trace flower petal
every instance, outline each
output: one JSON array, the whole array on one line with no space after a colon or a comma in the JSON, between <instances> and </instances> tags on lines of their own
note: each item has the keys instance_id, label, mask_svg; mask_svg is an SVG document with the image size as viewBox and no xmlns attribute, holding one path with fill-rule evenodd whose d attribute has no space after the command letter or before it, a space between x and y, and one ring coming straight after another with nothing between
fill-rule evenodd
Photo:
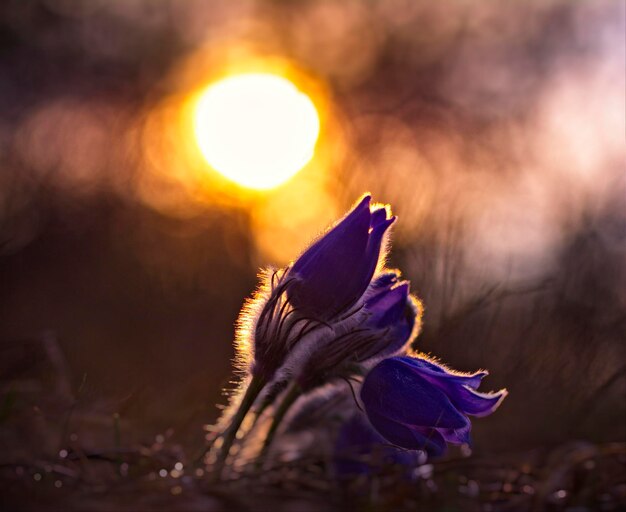
<instances>
[{"instance_id":1,"label":"flower petal","mask_svg":"<svg viewBox=\"0 0 626 512\"><path fill-rule=\"evenodd\" d=\"M449 386L448 392L448 396L454 405L465 414L481 417L486 416L494 412L508 394L507 390L503 390L493 393L482 393L465 386Z\"/></svg>"},{"instance_id":2,"label":"flower petal","mask_svg":"<svg viewBox=\"0 0 626 512\"><path fill-rule=\"evenodd\" d=\"M326 319L330 318L359 299L369 284L379 257L380 243L377 252L372 253L369 233L371 220L370 205L370 196L365 196L361 201L344 219L307 249L295 262L289 272L299 278L288 290L289 299L294 307L319 318Z\"/></svg>"},{"instance_id":3,"label":"flower petal","mask_svg":"<svg viewBox=\"0 0 626 512\"><path fill-rule=\"evenodd\" d=\"M372 196L365 196L354 209L350 212L329 231L310 246L295 262L291 270L305 279L317 274L324 261L320 262L320 258L324 260L329 260L333 263L347 253L354 252L361 254L367 245L371 216L369 204Z\"/></svg>"},{"instance_id":4,"label":"flower petal","mask_svg":"<svg viewBox=\"0 0 626 512\"><path fill-rule=\"evenodd\" d=\"M381 291L366 301L365 308L371 315L367 322L368 325L374 328L383 328L391 326L401 320L404 314L409 294L409 283L404 281L393 288L389 287Z\"/></svg>"},{"instance_id":5,"label":"flower petal","mask_svg":"<svg viewBox=\"0 0 626 512\"><path fill-rule=\"evenodd\" d=\"M404 361L416 368L423 377L438 386L443 387L443 380L456 384L468 386L473 389L477 389L481 382L482 378L489 374L487 371L482 371L471 374L465 374L448 369L422 357L403 357Z\"/></svg>"},{"instance_id":6,"label":"flower petal","mask_svg":"<svg viewBox=\"0 0 626 512\"><path fill-rule=\"evenodd\" d=\"M334 457L335 468L339 476L345 475L369 473L373 470L380 469L374 464L382 461L383 465L400 465L409 468L417 465L419 461L419 453L408 451L398 447L389 446L389 440L385 439L365 418L362 413L357 413L342 425L335 444Z\"/></svg>"},{"instance_id":7,"label":"flower petal","mask_svg":"<svg viewBox=\"0 0 626 512\"><path fill-rule=\"evenodd\" d=\"M369 284L381 258L381 251L383 238L387 230L395 221L397 217L391 217L378 223L371 229L364 253L359 259L354 258L348 262L343 270L344 273L348 269L352 268L354 273L366 279L365 288Z\"/></svg>"},{"instance_id":8,"label":"flower petal","mask_svg":"<svg viewBox=\"0 0 626 512\"><path fill-rule=\"evenodd\" d=\"M447 442L455 444L471 444L471 438L470 436L471 426L469 423L468 426L462 429L438 429L439 431Z\"/></svg>"},{"instance_id":9,"label":"flower petal","mask_svg":"<svg viewBox=\"0 0 626 512\"><path fill-rule=\"evenodd\" d=\"M411 450L420 450L425 451L432 456L438 456L443 454L446 449L446 444L444 438L434 429L425 429L417 427L413 427L393 421L381 414L373 414L368 416L371 423L381 435L393 444Z\"/></svg>"},{"instance_id":10,"label":"flower petal","mask_svg":"<svg viewBox=\"0 0 626 512\"><path fill-rule=\"evenodd\" d=\"M371 283L370 288L374 291L378 291L382 289L387 288L391 286L397 282L399 278L399 274L394 271L389 272L385 272L378 275Z\"/></svg>"},{"instance_id":11,"label":"flower petal","mask_svg":"<svg viewBox=\"0 0 626 512\"><path fill-rule=\"evenodd\" d=\"M376 209L372 211L372 215L370 223L370 227L373 228L383 223L387 218L388 212L385 207L381 207Z\"/></svg>"},{"instance_id":12,"label":"flower petal","mask_svg":"<svg viewBox=\"0 0 626 512\"><path fill-rule=\"evenodd\" d=\"M409 298L405 303L404 310L400 319L393 324L384 337L388 340L385 347L379 351L377 355L381 357L391 357L399 353L405 352L406 346L410 342L414 329L415 324L419 317L420 313L414 301Z\"/></svg>"},{"instance_id":13,"label":"flower petal","mask_svg":"<svg viewBox=\"0 0 626 512\"><path fill-rule=\"evenodd\" d=\"M373 414L383 414L391 420L408 425L428 427L458 429L466 427L469 420L456 409L444 393L438 388L423 378L409 365L404 362L402 358L391 358L382 361L367 374L361 390L361 397L369 417Z\"/></svg>"}]
</instances>

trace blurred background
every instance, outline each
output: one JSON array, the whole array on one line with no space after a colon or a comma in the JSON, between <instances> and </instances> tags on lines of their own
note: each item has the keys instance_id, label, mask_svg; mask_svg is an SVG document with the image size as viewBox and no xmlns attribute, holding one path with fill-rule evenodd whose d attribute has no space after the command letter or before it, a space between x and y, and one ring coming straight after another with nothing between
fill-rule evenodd
<instances>
[{"instance_id":1,"label":"blurred background","mask_svg":"<svg viewBox=\"0 0 626 512\"><path fill-rule=\"evenodd\" d=\"M214 420L225 401L221 388L231 386L234 322L245 297L254 291L259 267L286 264L367 190L398 214L389 265L400 268L426 306L425 328L416 346L461 370L490 369L486 388L507 387L511 394L498 413L475 424L475 450L484 453L524 449L580 439L595 442L626 439L626 341L625 6L619 1L576 2L556 0L477 4L469 1L195 1L7 0L0 5L0 424L4 456L55 453L63 443L114 444L113 424L124 441L170 438L192 447L203 443L202 425ZM213 81L228 74L264 71L288 77L317 106L320 128L313 158L292 179L262 192L243 188L210 168L198 147L192 121L195 98Z\"/></svg>"}]
</instances>

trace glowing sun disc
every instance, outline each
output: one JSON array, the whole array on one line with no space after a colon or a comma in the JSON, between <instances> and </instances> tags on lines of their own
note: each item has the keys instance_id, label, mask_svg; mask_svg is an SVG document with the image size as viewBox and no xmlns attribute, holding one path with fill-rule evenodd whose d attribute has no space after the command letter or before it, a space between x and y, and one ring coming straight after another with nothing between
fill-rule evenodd
<instances>
[{"instance_id":1,"label":"glowing sun disc","mask_svg":"<svg viewBox=\"0 0 626 512\"><path fill-rule=\"evenodd\" d=\"M212 167L224 176L242 186L260 190L273 188L288 180L306 165L312 158L319 133L320 123L318 113L311 99L287 79L271 74L243 74L226 78L208 87L201 95L195 110L194 128L197 142L203 156Z\"/></svg>"}]
</instances>

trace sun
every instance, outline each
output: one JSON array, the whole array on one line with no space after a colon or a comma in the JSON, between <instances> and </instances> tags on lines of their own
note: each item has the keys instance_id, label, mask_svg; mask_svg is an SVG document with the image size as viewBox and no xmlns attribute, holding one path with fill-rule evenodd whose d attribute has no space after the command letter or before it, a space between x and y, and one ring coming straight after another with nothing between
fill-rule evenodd
<instances>
[{"instance_id":1,"label":"sun","mask_svg":"<svg viewBox=\"0 0 626 512\"><path fill-rule=\"evenodd\" d=\"M262 73L236 75L225 78L209 86L200 96L195 110L194 125L196 139L201 152L209 165L224 176L243 187L260 190L271 189L287 181L305 166L313 156L320 129L320 120L316 107L310 98L287 79L277 75Z\"/></svg>"}]
</instances>

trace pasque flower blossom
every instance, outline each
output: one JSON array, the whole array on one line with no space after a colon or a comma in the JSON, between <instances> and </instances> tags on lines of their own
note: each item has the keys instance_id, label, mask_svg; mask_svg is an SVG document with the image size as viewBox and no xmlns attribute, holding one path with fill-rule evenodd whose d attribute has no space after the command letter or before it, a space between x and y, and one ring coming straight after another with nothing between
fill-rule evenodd
<instances>
[{"instance_id":1,"label":"pasque flower blossom","mask_svg":"<svg viewBox=\"0 0 626 512\"><path fill-rule=\"evenodd\" d=\"M325 338L334 336L336 325L361 309L357 304L364 298L378 264L384 256L383 245L384 235L395 219L385 207L371 207L371 197L367 194L341 221L315 242L287 269L273 275L265 303L261 309L253 329L254 360L251 373L269 381L294 347L304 339L309 339L323 329L331 330Z\"/></svg>"},{"instance_id":2,"label":"pasque flower blossom","mask_svg":"<svg viewBox=\"0 0 626 512\"><path fill-rule=\"evenodd\" d=\"M267 275L256 297L243 309L238 328L239 359L246 378L222 421L221 439L215 459L215 475L220 475L244 418L253 407L255 415L252 425L270 409L272 413L257 462L261 464L281 423L294 403L327 384L336 385L344 378L357 399L351 383L363 377L360 395L364 410L341 431L338 443L366 454L369 444L383 447L395 463L415 464L417 450L436 456L444 453L447 443L466 443L470 441L470 416L484 416L494 411L506 395L505 390L494 393L479 393L477 389L486 371L469 375L456 372L425 358L406 355L421 323L422 304L410 294L408 281L401 281L398 272L384 269L382 263L386 254L385 235L395 220L387 207L371 206L371 196L365 195L345 217L310 246L290 266Z\"/></svg>"},{"instance_id":3,"label":"pasque flower blossom","mask_svg":"<svg viewBox=\"0 0 626 512\"><path fill-rule=\"evenodd\" d=\"M481 393L476 390L487 371L468 374L459 373L421 357L402 356L389 358L382 361L367 374L361 390L361 398L368 419L377 432L394 445L413 450L422 450L435 457L445 452L446 443L458 444L469 443L471 424L468 416L485 416L491 414L500 404L507 394L506 389L493 393Z\"/></svg>"},{"instance_id":4,"label":"pasque flower blossom","mask_svg":"<svg viewBox=\"0 0 626 512\"><path fill-rule=\"evenodd\" d=\"M337 339L337 332L354 334L351 325L366 317L358 313L365 307L364 303L372 278L384 255L382 251L385 233L395 220L386 207L372 207L370 195L365 195L345 217L309 247L291 266L270 274L255 298L244 307L240 316L238 334L238 358L249 374L249 380L242 387L222 421L228 425L222 432L222 446L217 455L216 474L220 473L236 434L245 416L265 387L276 377L276 373L294 353L297 346L299 369L309 361L309 353L319 354L318 348L328 345L328 340ZM377 323L381 326L389 322L380 311L381 305L372 310ZM402 289L390 293L396 301L403 295ZM342 364L340 353L332 355L337 364Z\"/></svg>"}]
</instances>

